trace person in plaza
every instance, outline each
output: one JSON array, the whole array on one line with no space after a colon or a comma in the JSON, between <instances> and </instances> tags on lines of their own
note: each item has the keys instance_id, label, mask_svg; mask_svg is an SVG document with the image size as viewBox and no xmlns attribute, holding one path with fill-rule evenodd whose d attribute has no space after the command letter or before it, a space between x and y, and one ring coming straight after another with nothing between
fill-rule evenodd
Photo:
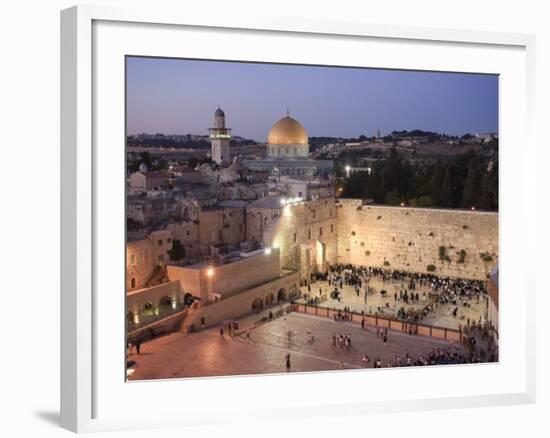
<instances>
[{"instance_id":1,"label":"person in plaza","mask_svg":"<svg viewBox=\"0 0 550 438\"><path fill-rule=\"evenodd\" d=\"M136 339L135 343L136 351L138 355L140 354L141 340L141 339L137 338L139 339Z\"/></svg>"},{"instance_id":2,"label":"person in plaza","mask_svg":"<svg viewBox=\"0 0 550 438\"><path fill-rule=\"evenodd\" d=\"M290 371L291 366L291 362L290 353L287 353L285 358L286 366L287 371Z\"/></svg>"}]
</instances>

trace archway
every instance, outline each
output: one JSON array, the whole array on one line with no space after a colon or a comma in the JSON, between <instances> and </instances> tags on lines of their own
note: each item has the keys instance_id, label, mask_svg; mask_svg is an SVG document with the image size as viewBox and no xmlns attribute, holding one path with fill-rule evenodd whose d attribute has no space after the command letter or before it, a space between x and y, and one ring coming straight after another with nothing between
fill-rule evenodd
<instances>
[{"instance_id":1,"label":"archway","mask_svg":"<svg viewBox=\"0 0 550 438\"><path fill-rule=\"evenodd\" d=\"M258 312L260 312L263 308L263 300L260 298L256 298L252 303L252 310Z\"/></svg>"},{"instance_id":2,"label":"archway","mask_svg":"<svg viewBox=\"0 0 550 438\"><path fill-rule=\"evenodd\" d=\"M189 221L191 219L190 216L189 209L186 207L184 207L182 211L181 216L184 221Z\"/></svg>"},{"instance_id":3,"label":"archway","mask_svg":"<svg viewBox=\"0 0 550 438\"><path fill-rule=\"evenodd\" d=\"M140 316L145 317L149 317L154 316L155 312L155 309L153 303L149 301L146 301L143 305L142 309L140 313Z\"/></svg>"},{"instance_id":4,"label":"archway","mask_svg":"<svg viewBox=\"0 0 550 438\"><path fill-rule=\"evenodd\" d=\"M274 300L274 295L271 293L270 293L266 296L265 301L265 305L267 306L273 304Z\"/></svg>"},{"instance_id":5,"label":"archway","mask_svg":"<svg viewBox=\"0 0 550 438\"><path fill-rule=\"evenodd\" d=\"M159 304L159 313L168 312L172 309L172 300L169 296L165 296L160 299Z\"/></svg>"},{"instance_id":6,"label":"archway","mask_svg":"<svg viewBox=\"0 0 550 438\"><path fill-rule=\"evenodd\" d=\"M286 292L284 288L282 288L278 291L277 296L277 302L281 302L286 301Z\"/></svg>"},{"instance_id":7,"label":"archway","mask_svg":"<svg viewBox=\"0 0 550 438\"><path fill-rule=\"evenodd\" d=\"M325 272L326 268L326 244L323 243L318 240L316 242L316 267L318 272Z\"/></svg>"}]
</instances>

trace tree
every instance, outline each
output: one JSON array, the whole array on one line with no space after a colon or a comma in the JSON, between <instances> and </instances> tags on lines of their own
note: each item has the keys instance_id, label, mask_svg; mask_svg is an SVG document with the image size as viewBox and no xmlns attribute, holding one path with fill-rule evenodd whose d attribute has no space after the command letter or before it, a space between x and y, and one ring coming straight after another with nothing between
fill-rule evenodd
<instances>
[{"instance_id":1,"label":"tree","mask_svg":"<svg viewBox=\"0 0 550 438\"><path fill-rule=\"evenodd\" d=\"M444 170L441 161L437 161L435 165L431 179L431 189L430 191L432 199L438 201L440 193L444 175Z\"/></svg>"},{"instance_id":2,"label":"tree","mask_svg":"<svg viewBox=\"0 0 550 438\"><path fill-rule=\"evenodd\" d=\"M468 171L464 185L464 187L461 205L463 208L478 207L479 205L478 199L479 187L479 175L477 169L476 162L473 157L468 164Z\"/></svg>"},{"instance_id":3,"label":"tree","mask_svg":"<svg viewBox=\"0 0 550 438\"><path fill-rule=\"evenodd\" d=\"M175 239L172 242L172 249L168 252L171 260L176 261L182 260L186 255L185 249L181 244L179 240Z\"/></svg>"},{"instance_id":4,"label":"tree","mask_svg":"<svg viewBox=\"0 0 550 438\"><path fill-rule=\"evenodd\" d=\"M438 201L438 205L442 207L453 207L453 201L452 182L451 173L448 166L445 171L445 175L444 176Z\"/></svg>"}]
</instances>

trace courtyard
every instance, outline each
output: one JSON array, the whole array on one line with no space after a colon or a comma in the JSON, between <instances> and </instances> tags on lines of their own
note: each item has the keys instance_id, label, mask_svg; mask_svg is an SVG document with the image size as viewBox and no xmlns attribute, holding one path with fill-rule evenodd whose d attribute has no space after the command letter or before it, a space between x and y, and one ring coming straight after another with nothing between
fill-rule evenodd
<instances>
[{"instance_id":1,"label":"courtyard","mask_svg":"<svg viewBox=\"0 0 550 438\"><path fill-rule=\"evenodd\" d=\"M395 301L394 294L399 295L399 290L407 290L407 280L388 280L384 282L379 278L374 277L369 279L369 286L374 289L374 293L369 293L365 303L365 290L360 290L358 296L353 286L347 284L340 288L340 300L330 298L330 292L335 286L329 286L328 281L316 281L311 284L311 293L305 285L300 288L303 295L314 297L324 295L327 299L321 302L318 306L343 310L346 306L351 312L373 314L377 314L391 318L396 318L397 309L402 308L420 310L432 302L429 297L430 287L418 284L414 292L419 294L419 301L410 301L406 304L402 301ZM485 299L470 299L466 301L470 306L464 306L462 301L456 306L452 304L438 305L434 312L427 315L422 322L423 324L454 329L466 326L469 318L471 322L485 321L487 310L487 303ZM454 308L458 306L457 317L452 314ZM379 291L386 289L387 293L384 297ZM308 300L302 299L297 302L304 303Z\"/></svg>"},{"instance_id":2,"label":"courtyard","mask_svg":"<svg viewBox=\"0 0 550 438\"><path fill-rule=\"evenodd\" d=\"M239 375L315 371L325 371L343 369L373 368L376 359L380 359L383 368L395 363L398 356L403 361L407 353L414 359L421 355L426 356L437 348L463 354L463 348L461 344L425 336L415 336L389 329L386 344L378 334L376 328L368 326L363 329L357 324L293 312L258 325L262 315L258 314L252 315L239 321L239 330L231 336L226 331L221 335L219 326L191 334L176 332L142 344L139 355L134 351L127 358L137 362L131 380ZM332 339L339 334L348 335L352 343L348 346L340 345ZM287 371L285 357L290 354L291 368ZM369 357L368 364L361 361L365 355Z\"/></svg>"}]
</instances>

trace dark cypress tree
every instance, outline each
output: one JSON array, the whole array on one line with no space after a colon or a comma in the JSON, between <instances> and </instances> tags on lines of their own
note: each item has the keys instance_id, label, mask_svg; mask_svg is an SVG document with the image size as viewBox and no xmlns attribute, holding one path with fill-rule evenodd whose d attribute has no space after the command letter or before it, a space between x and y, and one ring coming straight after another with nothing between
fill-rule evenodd
<instances>
[{"instance_id":1,"label":"dark cypress tree","mask_svg":"<svg viewBox=\"0 0 550 438\"><path fill-rule=\"evenodd\" d=\"M462 198L461 207L466 208L475 207L479 207L478 198L480 194L479 180L479 176L477 168L475 159L473 157L468 163L468 170L465 182L464 187Z\"/></svg>"},{"instance_id":2,"label":"dark cypress tree","mask_svg":"<svg viewBox=\"0 0 550 438\"><path fill-rule=\"evenodd\" d=\"M453 207L453 200L452 181L451 172L447 166L445 173L439 196L438 202L439 206L444 207Z\"/></svg>"},{"instance_id":3,"label":"dark cypress tree","mask_svg":"<svg viewBox=\"0 0 550 438\"><path fill-rule=\"evenodd\" d=\"M441 162L439 160L435 165L432 175L431 180L431 188L430 193L432 200L437 203L438 201L444 176L444 170Z\"/></svg>"}]
</instances>

